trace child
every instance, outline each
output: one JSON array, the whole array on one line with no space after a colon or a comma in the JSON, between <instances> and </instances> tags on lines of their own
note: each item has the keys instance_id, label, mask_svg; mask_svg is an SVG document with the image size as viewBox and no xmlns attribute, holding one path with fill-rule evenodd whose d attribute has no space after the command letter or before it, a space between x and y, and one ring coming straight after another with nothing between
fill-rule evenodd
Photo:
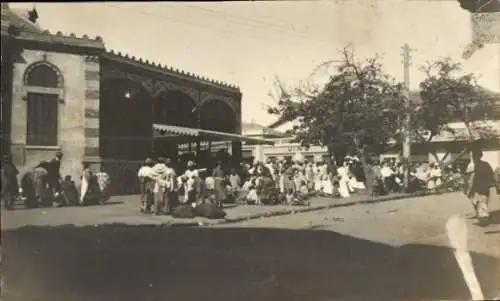
<instances>
[{"instance_id":1,"label":"child","mask_svg":"<svg viewBox=\"0 0 500 301\"><path fill-rule=\"evenodd\" d=\"M238 194L236 193L240 190L241 184L241 179L237 172L236 173L236 169L232 168L231 170L231 174L229 178L231 189L233 193L234 194Z\"/></svg>"}]
</instances>

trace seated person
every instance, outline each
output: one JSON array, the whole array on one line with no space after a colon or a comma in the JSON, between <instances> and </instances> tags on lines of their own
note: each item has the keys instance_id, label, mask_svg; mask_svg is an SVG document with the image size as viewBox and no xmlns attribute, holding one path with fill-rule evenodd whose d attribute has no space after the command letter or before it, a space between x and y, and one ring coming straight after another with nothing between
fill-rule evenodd
<instances>
[{"instance_id":1,"label":"seated person","mask_svg":"<svg viewBox=\"0 0 500 301\"><path fill-rule=\"evenodd\" d=\"M411 193L420 191L424 191L426 187L426 182L422 180L418 177L418 171L414 167L410 172L410 173L407 192Z\"/></svg>"},{"instance_id":2,"label":"seated person","mask_svg":"<svg viewBox=\"0 0 500 301\"><path fill-rule=\"evenodd\" d=\"M308 195L309 191L307 184L307 182L303 180L300 182L300 186L299 191L301 195L306 196Z\"/></svg>"},{"instance_id":3,"label":"seated person","mask_svg":"<svg viewBox=\"0 0 500 301\"><path fill-rule=\"evenodd\" d=\"M259 200L257 190L257 178L253 176L254 177L251 177L249 181L246 182L243 189L245 190L243 191L247 191L246 196L246 202L249 203L258 203Z\"/></svg>"},{"instance_id":4,"label":"seated person","mask_svg":"<svg viewBox=\"0 0 500 301\"><path fill-rule=\"evenodd\" d=\"M70 175L66 175L64 179L61 184L62 195L64 199L64 202L68 205L77 205L79 202L79 198L78 191L75 184Z\"/></svg>"}]
</instances>

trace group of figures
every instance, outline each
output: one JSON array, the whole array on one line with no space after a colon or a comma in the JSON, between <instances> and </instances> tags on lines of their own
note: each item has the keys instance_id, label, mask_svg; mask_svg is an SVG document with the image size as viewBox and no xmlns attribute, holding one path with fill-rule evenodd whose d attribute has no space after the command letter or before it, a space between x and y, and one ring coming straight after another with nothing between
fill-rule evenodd
<instances>
[{"instance_id":1,"label":"group of figures","mask_svg":"<svg viewBox=\"0 0 500 301\"><path fill-rule=\"evenodd\" d=\"M335 186L334 177L335 173L332 169L333 165L323 161L309 162L300 158L294 158L294 160L275 160L267 159L264 163L256 161L252 165L248 164L243 164L242 186L236 185L232 185L232 189L238 194L238 199L248 203L269 203L269 199L268 195L274 196L278 203L295 204L306 204L307 200L310 196L320 194L334 196L338 190ZM347 186L342 187L348 190Z\"/></svg>"},{"instance_id":2,"label":"group of figures","mask_svg":"<svg viewBox=\"0 0 500 301\"><path fill-rule=\"evenodd\" d=\"M243 197L251 200L255 202L260 202L259 192L259 183L265 179L268 172L271 174L271 179L281 198L285 203L290 204L298 203L312 196L339 197L346 198L350 197L353 193L362 192L372 188L373 171L371 164L367 175L360 161L356 156L346 156L340 165L334 159L325 160L321 158L316 159L315 162L309 161L300 156L296 156L288 160L284 158L276 160L267 159L264 163L254 162L252 167L250 164L245 164L243 170L247 172L241 191Z\"/></svg>"},{"instance_id":3,"label":"group of figures","mask_svg":"<svg viewBox=\"0 0 500 301\"><path fill-rule=\"evenodd\" d=\"M301 158L274 160L268 159L264 162L234 163L228 155L216 156L214 168L197 168L195 160L189 160L179 175L179 164L174 165L169 158L146 159L138 174L141 190L141 212L150 212L156 214L171 214L176 207L209 208L214 212L222 208L225 202L235 202L247 204L268 205L284 204L293 205L308 205L308 198L317 195L347 198L353 193L364 192L369 195L381 195L393 192L411 192L429 190L438 190L444 187L448 190L463 190L471 200L477 216L481 221L489 217L488 205L492 188L499 190L500 168L494 172L488 163L482 160L482 152L476 150L469 165L463 170L455 166L449 166L442 169L438 164L420 163L412 163L409 167L409 181L405 191L403 181L405 172L402 163L392 159L381 162L368 160L364 167L356 156L346 156L340 165L333 160L310 162ZM19 185L18 180L19 173L9 156L3 156L2 169L2 199L7 209L11 208L16 200L22 199L27 207L101 204L109 199L110 178L106 172L93 173L88 163L82 163L81 185L79 190L70 176L61 177L60 171L63 152L58 152L52 160L41 162L22 176Z\"/></svg>"},{"instance_id":4,"label":"group of figures","mask_svg":"<svg viewBox=\"0 0 500 301\"><path fill-rule=\"evenodd\" d=\"M148 158L145 161L143 166L139 169L138 174L141 190L141 202L140 211L144 213L152 213L156 215L165 214L173 214L177 207L186 205L193 208L202 204L209 204L216 208L222 209L224 203L228 198L225 167L229 162L221 160L217 161L215 168L213 168L211 177L207 177L207 169L197 169L194 160L188 161L184 172L179 175L170 158L159 157L155 160Z\"/></svg>"},{"instance_id":5,"label":"group of figures","mask_svg":"<svg viewBox=\"0 0 500 301\"><path fill-rule=\"evenodd\" d=\"M242 162L236 164L229 159L225 160L219 159L213 169L197 169L195 160L189 160L185 165L181 174L179 164L173 164L169 158L147 159L138 172L141 188L141 212L164 213L170 214L176 206L186 204L195 207L200 204L212 204L220 209L225 202L234 202L247 204L268 205L284 204L293 205L307 205L309 197L318 195L347 198L354 193L363 192L373 196L405 191L403 163L391 159L380 162L368 160L364 169L357 156L346 156L339 166L335 160L318 160L311 162L297 156L292 159L273 160L269 158L263 162L255 161L251 163ZM418 163L410 166L409 186L406 188L411 192L437 189L444 183L454 183L455 190L463 186L464 179L461 172L456 169L446 168L444 175L437 164Z\"/></svg>"},{"instance_id":6,"label":"group of figures","mask_svg":"<svg viewBox=\"0 0 500 301\"><path fill-rule=\"evenodd\" d=\"M5 209L11 209L16 200L22 200L26 208L30 208L54 206L54 207L99 204L103 203L111 197L108 192L110 183L109 176L103 172L94 173L87 162L82 163L82 169L80 189L77 189L76 185L71 176L67 175L62 179L60 171L63 152L57 152L54 158L49 161L42 161L32 169L24 173L21 178L19 186L18 178L19 172L8 155L3 156L2 173L2 198L5 203Z\"/></svg>"}]
</instances>

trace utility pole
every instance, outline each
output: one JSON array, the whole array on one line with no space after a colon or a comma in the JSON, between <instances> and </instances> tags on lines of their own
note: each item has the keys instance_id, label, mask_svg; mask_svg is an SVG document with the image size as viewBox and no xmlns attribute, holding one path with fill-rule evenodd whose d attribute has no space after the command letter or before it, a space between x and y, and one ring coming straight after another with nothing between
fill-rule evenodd
<instances>
[{"instance_id":1,"label":"utility pole","mask_svg":"<svg viewBox=\"0 0 500 301\"><path fill-rule=\"evenodd\" d=\"M410 123L410 85L410 62L411 58L410 53L412 50L406 42L402 47L403 51L402 56L403 56L404 76L405 91L406 111L403 132L403 148L402 148L404 163L405 174L404 179L404 187L407 188L409 181L409 166L411 151Z\"/></svg>"}]
</instances>

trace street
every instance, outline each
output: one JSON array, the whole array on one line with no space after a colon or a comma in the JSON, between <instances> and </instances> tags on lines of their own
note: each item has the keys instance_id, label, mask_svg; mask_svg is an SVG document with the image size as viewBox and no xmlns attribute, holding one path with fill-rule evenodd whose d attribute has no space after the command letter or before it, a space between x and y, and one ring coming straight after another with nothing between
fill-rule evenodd
<instances>
[{"instance_id":1,"label":"street","mask_svg":"<svg viewBox=\"0 0 500 301\"><path fill-rule=\"evenodd\" d=\"M496 213L493 217L494 222L488 228L482 228L474 225L475 220L471 219L472 207L462 194L458 193L392 201L375 204L360 204L355 206L343 207L300 214L245 221L234 225L219 225L215 227L256 227L263 228L306 229L325 230L398 247L413 243L447 246L447 237L445 227L447 219L454 214L463 215L470 227L470 247L475 251L500 257L500 227ZM493 204L493 211L497 212L498 201Z\"/></svg>"},{"instance_id":2,"label":"street","mask_svg":"<svg viewBox=\"0 0 500 301\"><path fill-rule=\"evenodd\" d=\"M95 221L84 227L65 226L57 227L38 226L3 230L4 237L2 272L4 277L3 298L7 301L45 300L50 301L77 300L323 300L468 300L470 296L452 252L448 247L444 225L449 215L458 214L466 217L472 210L465 196L455 193L363 205L357 205L327 210L206 227L191 227L171 228L154 225L92 225ZM466 218L469 229L469 243L476 272L486 295L491 296L498 292L500 269L500 223L495 212L491 225L485 228L474 225L474 221Z\"/></svg>"}]
</instances>

